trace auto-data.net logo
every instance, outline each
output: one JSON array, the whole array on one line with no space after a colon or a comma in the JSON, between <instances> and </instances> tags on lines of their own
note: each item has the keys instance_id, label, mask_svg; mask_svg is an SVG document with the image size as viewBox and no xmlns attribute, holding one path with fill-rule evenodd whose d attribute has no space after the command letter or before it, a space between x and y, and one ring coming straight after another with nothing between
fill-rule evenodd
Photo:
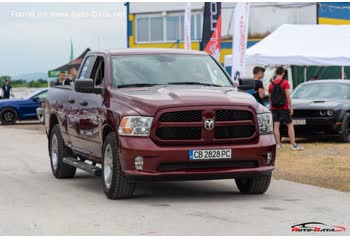
<instances>
[{"instance_id":1,"label":"auto-data.net logo","mask_svg":"<svg viewBox=\"0 0 350 240\"><path fill-rule=\"evenodd\" d=\"M305 222L307 223L296 224L298 225L291 226L291 231L294 232L323 232L321 233L330 232L343 232L346 230L345 226L338 225L334 225L330 226L323 223L317 222Z\"/></svg>"}]
</instances>

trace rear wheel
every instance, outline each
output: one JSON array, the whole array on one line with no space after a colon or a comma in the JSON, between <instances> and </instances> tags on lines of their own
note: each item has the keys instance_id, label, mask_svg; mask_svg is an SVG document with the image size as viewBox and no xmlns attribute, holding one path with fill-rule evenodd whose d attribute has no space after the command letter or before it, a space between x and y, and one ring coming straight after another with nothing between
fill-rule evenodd
<instances>
[{"instance_id":1,"label":"rear wheel","mask_svg":"<svg viewBox=\"0 0 350 240\"><path fill-rule=\"evenodd\" d=\"M17 119L18 118L17 113L14 109L10 108L4 108L0 113L0 121L5 125L12 125L16 123Z\"/></svg>"},{"instance_id":2,"label":"rear wheel","mask_svg":"<svg viewBox=\"0 0 350 240\"><path fill-rule=\"evenodd\" d=\"M76 168L64 163L63 162L63 158L68 157L73 157L73 155L71 151L68 147L66 147L62 138L61 132L59 126L55 125L50 132L49 147L49 152L51 165L51 169L53 174L56 178L73 178L76 172Z\"/></svg>"},{"instance_id":3,"label":"rear wheel","mask_svg":"<svg viewBox=\"0 0 350 240\"><path fill-rule=\"evenodd\" d=\"M258 176L249 178L241 178L235 179L237 187L241 193L250 194L262 194L266 192L269 187L271 180L271 174L267 174L269 175Z\"/></svg>"},{"instance_id":4,"label":"rear wheel","mask_svg":"<svg viewBox=\"0 0 350 240\"><path fill-rule=\"evenodd\" d=\"M347 143L350 143L350 114L347 114L344 118L342 126L342 140Z\"/></svg>"},{"instance_id":5,"label":"rear wheel","mask_svg":"<svg viewBox=\"0 0 350 240\"><path fill-rule=\"evenodd\" d=\"M104 190L107 197L111 199L124 199L132 197L135 187L135 182L130 181L130 179L126 176L122 170L120 161L117 141L117 137L115 133L111 131L107 136L104 142L103 147L103 154L102 175Z\"/></svg>"}]
</instances>

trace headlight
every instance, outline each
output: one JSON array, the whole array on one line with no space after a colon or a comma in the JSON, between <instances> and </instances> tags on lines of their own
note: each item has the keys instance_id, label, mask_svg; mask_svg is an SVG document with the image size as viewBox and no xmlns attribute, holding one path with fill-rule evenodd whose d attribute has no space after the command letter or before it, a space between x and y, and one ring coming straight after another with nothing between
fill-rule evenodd
<instances>
[{"instance_id":1,"label":"headlight","mask_svg":"<svg viewBox=\"0 0 350 240\"><path fill-rule=\"evenodd\" d=\"M328 117L329 116L333 116L334 112L335 111L329 110L327 112Z\"/></svg>"},{"instance_id":2,"label":"headlight","mask_svg":"<svg viewBox=\"0 0 350 240\"><path fill-rule=\"evenodd\" d=\"M273 123L272 114L270 113L261 113L263 114L258 114L257 117L259 126L259 130L260 134L271 134L273 131Z\"/></svg>"},{"instance_id":3,"label":"headlight","mask_svg":"<svg viewBox=\"0 0 350 240\"><path fill-rule=\"evenodd\" d=\"M133 116L127 116L122 119L122 120L118 129L118 131L119 135L126 136L149 136L153 119L153 117Z\"/></svg>"}]
</instances>

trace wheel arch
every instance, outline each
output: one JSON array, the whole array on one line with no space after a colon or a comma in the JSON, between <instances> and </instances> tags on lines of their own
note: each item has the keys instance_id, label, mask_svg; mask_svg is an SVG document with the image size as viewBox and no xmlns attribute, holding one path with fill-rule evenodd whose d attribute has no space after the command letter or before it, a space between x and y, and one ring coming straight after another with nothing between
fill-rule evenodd
<instances>
[{"instance_id":1,"label":"wheel arch","mask_svg":"<svg viewBox=\"0 0 350 240\"><path fill-rule=\"evenodd\" d=\"M48 135L50 135L50 133L53 127L57 124L59 124L59 121L57 116L54 112L53 115L52 113L49 119L49 130Z\"/></svg>"},{"instance_id":2,"label":"wheel arch","mask_svg":"<svg viewBox=\"0 0 350 240\"><path fill-rule=\"evenodd\" d=\"M0 114L1 114L3 110L8 109L10 109L14 110L17 116L17 120L21 120L22 118L18 109L14 106L4 106L6 107L2 107L0 110Z\"/></svg>"}]
</instances>

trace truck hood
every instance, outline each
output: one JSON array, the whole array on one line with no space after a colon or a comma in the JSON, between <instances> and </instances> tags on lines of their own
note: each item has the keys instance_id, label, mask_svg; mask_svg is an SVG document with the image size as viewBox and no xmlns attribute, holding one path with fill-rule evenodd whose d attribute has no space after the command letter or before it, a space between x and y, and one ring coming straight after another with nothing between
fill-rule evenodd
<instances>
[{"instance_id":1,"label":"truck hood","mask_svg":"<svg viewBox=\"0 0 350 240\"><path fill-rule=\"evenodd\" d=\"M160 109L172 107L187 106L192 106L215 105L221 106L225 105L230 106L249 106L255 109L256 112L261 111L261 107L250 94L239 92L235 89L231 87L212 87L193 85L168 85L164 86L158 86L139 88L112 89L111 94L112 100L127 106L138 112L139 114L144 115L154 116Z\"/></svg>"},{"instance_id":2,"label":"truck hood","mask_svg":"<svg viewBox=\"0 0 350 240\"><path fill-rule=\"evenodd\" d=\"M348 99L292 99L292 104L294 109L308 109L312 110L313 109L317 110L328 109L334 109L334 110L341 107L345 105L350 105L350 100Z\"/></svg>"}]
</instances>

